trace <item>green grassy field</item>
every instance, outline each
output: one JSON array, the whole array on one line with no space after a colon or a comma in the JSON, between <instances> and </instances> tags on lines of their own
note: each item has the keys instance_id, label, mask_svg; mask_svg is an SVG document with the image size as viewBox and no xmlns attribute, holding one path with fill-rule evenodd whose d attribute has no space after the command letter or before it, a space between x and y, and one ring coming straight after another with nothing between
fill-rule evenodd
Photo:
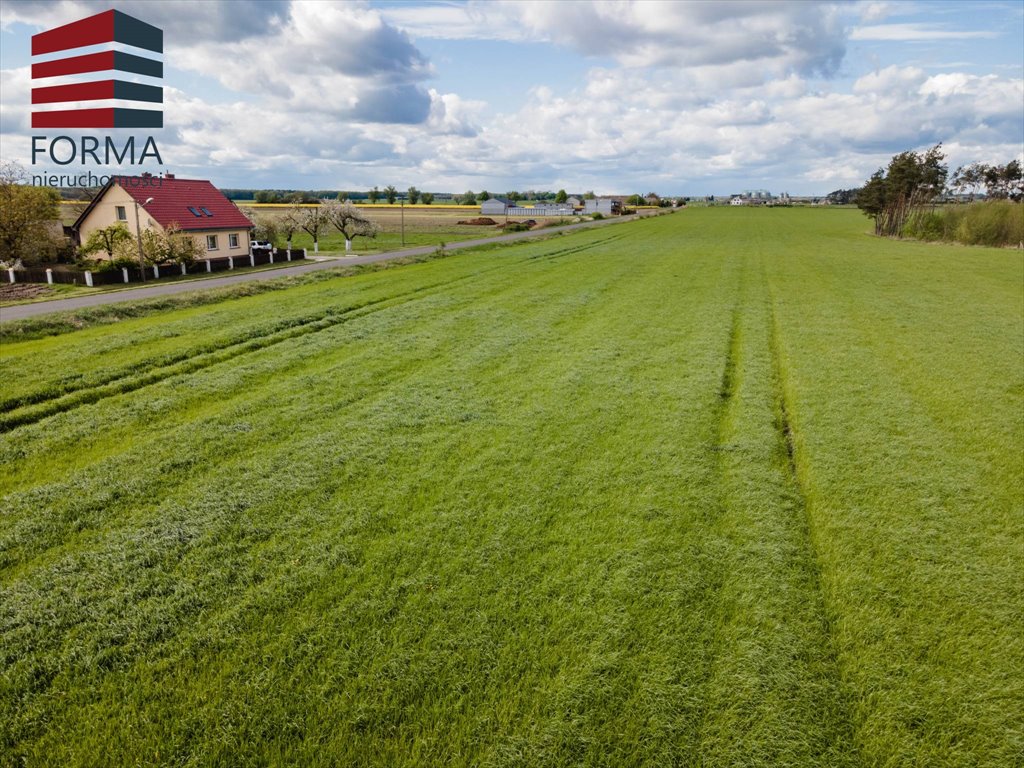
<instances>
[{"instance_id":1,"label":"green grassy field","mask_svg":"<svg viewBox=\"0 0 1024 768\"><path fill-rule=\"evenodd\" d=\"M1024 263L1021 252L877 241L854 211L703 209L378 272L149 314L2 346L0 589L0 765L763 766L1011 766L1024 756L1024 579Z\"/></svg>"}]
</instances>

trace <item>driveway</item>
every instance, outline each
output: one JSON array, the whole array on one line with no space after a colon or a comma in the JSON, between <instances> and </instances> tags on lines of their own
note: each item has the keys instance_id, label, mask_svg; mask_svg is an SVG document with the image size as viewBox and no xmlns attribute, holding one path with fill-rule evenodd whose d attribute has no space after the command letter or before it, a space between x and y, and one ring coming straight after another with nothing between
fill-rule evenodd
<instances>
[{"instance_id":1,"label":"driveway","mask_svg":"<svg viewBox=\"0 0 1024 768\"><path fill-rule=\"evenodd\" d=\"M344 257L325 257L321 260L299 264L291 267L219 277L144 286L137 288L0 308L0 321L12 321L49 313L79 309L101 305L133 301L181 293L212 289L250 281L272 280L285 276L352 265L366 264L429 254L436 251L436 246L421 246L413 248L366 256ZM454 251L492 243L511 242L575 230L612 225L634 220L642 216L634 215L615 217L550 229L533 230L446 244L446 250Z\"/></svg>"}]
</instances>

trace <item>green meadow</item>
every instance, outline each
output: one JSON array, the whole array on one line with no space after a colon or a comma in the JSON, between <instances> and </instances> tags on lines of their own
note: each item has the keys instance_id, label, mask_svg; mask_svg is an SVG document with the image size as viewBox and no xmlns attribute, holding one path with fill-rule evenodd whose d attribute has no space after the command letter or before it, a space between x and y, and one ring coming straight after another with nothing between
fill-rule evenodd
<instances>
[{"instance_id":1,"label":"green meadow","mask_svg":"<svg viewBox=\"0 0 1024 768\"><path fill-rule=\"evenodd\" d=\"M1024 261L1021 251L878 240L856 210L700 209L348 277L322 277L277 291L135 312L115 322L78 319L27 336L8 326L0 352L0 766L350 766L1013 766L1024 760Z\"/></svg>"}]
</instances>

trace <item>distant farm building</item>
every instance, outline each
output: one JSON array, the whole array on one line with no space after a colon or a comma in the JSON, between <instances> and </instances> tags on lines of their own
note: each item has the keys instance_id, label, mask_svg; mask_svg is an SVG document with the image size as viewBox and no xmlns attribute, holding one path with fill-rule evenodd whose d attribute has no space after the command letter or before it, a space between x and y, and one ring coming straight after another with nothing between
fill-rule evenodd
<instances>
[{"instance_id":1,"label":"distant farm building","mask_svg":"<svg viewBox=\"0 0 1024 768\"><path fill-rule=\"evenodd\" d=\"M481 203L481 215L497 215L501 216L506 215L507 210L513 206L509 200L501 198L491 198Z\"/></svg>"},{"instance_id":2,"label":"distant farm building","mask_svg":"<svg viewBox=\"0 0 1024 768\"><path fill-rule=\"evenodd\" d=\"M499 198L493 198L481 203L481 215L518 216L536 217L557 216L571 216L575 214L574 208L566 204L559 204L539 203L531 207L521 206L516 206L510 201Z\"/></svg>"},{"instance_id":3,"label":"distant farm building","mask_svg":"<svg viewBox=\"0 0 1024 768\"><path fill-rule=\"evenodd\" d=\"M599 198L597 199L588 199L584 201L584 214L589 214L600 213L603 215L612 215L621 212L621 204L616 200L608 198Z\"/></svg>"}]
</instances>

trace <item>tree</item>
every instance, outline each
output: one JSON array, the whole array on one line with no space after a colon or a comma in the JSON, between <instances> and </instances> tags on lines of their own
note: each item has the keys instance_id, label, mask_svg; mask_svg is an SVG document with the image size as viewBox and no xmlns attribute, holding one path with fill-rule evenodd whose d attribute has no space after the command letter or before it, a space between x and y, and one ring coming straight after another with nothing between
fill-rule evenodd
<instances>
[{"instance_id":1,"label":"tree","mask_svg":"<svg viewBox=\"0 0 1024 768\"><path fill-rule=\"evenodd\" d=\"M597 198L596 197L595 193L591 190L584 193L583 197L584 199L588 199L592 200Z\"/></svg>"},{"instance_id":2,"label":"tree","mask_svg":"<svg viewBox=\"0 0 1024 768\"><path fill-rule=\"evenodd\" d=\"M377 186L374 186L368 193L368 199L371 204L375 204L380 197L380 192Z\"/></svg>"},{"instance_id":3,"label":"tree","mask_svg":"<svg viewBox=\"0 0 1024 768\"><path fill-rule=\"evenodd\" d=\"M639 206L644 205L646 201L642 196L638 194L634 194L629 197L625 201L627 205L635 206Z\"/></svg>"},{"instance_id":4,"label":"tree","mask_svg":"<svg viewBox=\"0 0 1024 768\"><path fill-rule=\"evenodd\" d=\"M188 233L181 230L176 222L173 222L161 232L161 243L164 261L187 265L191 265L201 254L200 244L196 238Z\"/></svg>"},{"instance_id":5,"label":"tree","mask_svg":"<svg viewBox=\"0 0 1024 768\"><path fill-rule=\"evenodd\" d=\"M113 259L120 243L132 240L132 235L122 223L118 222L107 227L92 231L80 248L80 254L87 256L100 252L106 253L109 259Z\"/></svg>"},{"instance_id":6,"label":"tree","mask_svg":"<svg viewBox=\"0 0 1024 768\"><path fill-rule=\"evenodd\" d=\"M894 237L900 235L910 218L923 212L924 206L932 202L944 188L948 170L942 161L941 143L922 153L907 151L894 156L886 169L877 170L857 195L856 204L868 216L874 219L876 235Z\"/></svg>"},{"instance_id":7,"label":"tree","mask_svg":"<svg viewBox=\"0 0 1024 768\"><path fill-rule=\"evenodd\" d=\"M278 221L278 225L280 233L286 240L286 246L288 250L292 250L292 239L295 232L300 229L305 209L299 205L295 205L288 209L285 213Z\"/></svg>"},{"instance_id":8,"label":"tree","mask_svg":"<svg viewBox=\"0 0 1024 768\"><path fill-rule=\"evenodd\" d=\"M431 205L434 199L434 195L432 193L424 192L421 197L423 205Z\"/></svg>"},{"instance_id":9,"label":"tree","mask_svg":"<svg viewBox=\"0 0 1024 768\"><path fill-rule=\"evenodd\" d=\"M568 198L568 195L565 189L560 189L556 194L555 199L555 203L563 204L567 202Z\"/></svg>"},{"instance_id":10,"label":"tree","mask_svg":"<svg viewBox=\"0 0 1024 768\"><path fill-rule=\"evenodd\" d=\"M410 186L407 191L408 200L411 205L415 205L418 201L420 197L420 191L414 186Z\"/></svg>"},{"instance_id":11,"label":"tree","mask_svg":"<svg viewBox=\"0 0 1024 768\"><path fill-rule=\"evenodd\" d=\"M506 193L506 198L511 202L516 202L522 199L519 192L513 190Z\"/></svg>"},{"instance_id":12,"label":"tree","mask_svg":"<svg viewBox=\"0 0 1024 768\"><path fill-rule=\"evenodd\" d=\"M279 220L271 216L255 216L254 220L253 239L264 242L268 242L272 244L276 244L279 232ZM289 232L289 241L291 236Z\"/></svg>"},{"instance_id":13,"label":"tree","mask_svg":"<svg viewBox=\"0 0 1024 768\"><path fill-rule=\"evenodd\" d=\"M300 208L301 214L298 223L301 229L307 232L312 237L314 244L314 253L319 253L319 235L329 224L322 202L320 205Z\"/></svg>"},{"instance_id":14,"label":"tree","mask_svg":"<svg viewBox=\"0 0 1024 768\"><path fill-rule=\"evenodd\" d=\"M374 238L381 228L349 201L340 203L325 200L321 207L327 221L337 229L344 236L346 244L346 252L351 250L352 240L358 236Z\"/></svg>"},{"instance_id":15,"label":"tree","mask_svg":"<svg viewBox=\"0 0 1024 768\"><path fill-rule=\"evenodd\" d=\"M832 204L849 204L854 203L860 190L858 187L853 189L839 189L829 193L825 198ZM784 192L782 198L788 197Z\"/></svg>"},{"instance_id":16,"label":"tree","mask_svg":"<svg viewBox=\"0 0 1024 768\"><path fill-rule=\"evenodd\" d=\"M460 203L463 205L475 205L477 201L476 197L472 191L467 191L462 197Z\"/></svg>"},{"instance_id":17,"label":"tree","mask_svg":"<svg viewBox=\"0 0 1024 768\"><path fill-rule=\"evenodd\" d=\"M488 191L484 190L476 196L479 202L483 202L487 200L491 199L492 195Z\"/></svg>"},{"instance_id":18,"label":"tree","mask_svg":"<svg viewBox=\"0 0 1024 768\"><path fill-rule=\"evenodd\" d=\"M349 199L349 195L348 192L340 191L337 196L337 200L340 202L343 202Z\"/></svg>"},{"instance_id":19,"label":"tree","mask_svg":"<svg viewBox=\"0 0 1024 768\"><path fill-rule=\"evenodd\" d=\"M25 173L19 164L11 162L0 166L0 259L8 263L35 263L53 258L61 244L62 238L58 238L53 228L55 222L59 224L59 194L53 188L24 185Z\"/></svg>"},{"instance_id":20,"label":"tree","mask_svg":"<svg viewBox=\"0 0 1024 768\"><path fill-rule=\"evenodd\" d=\"M985 167L984 176L986 191L986 196L992 199L1005 199L1020 200L1024 194L1024 179L1020 162L1014 160L1002 166L991 166Z\"/></svg>"},{"instance_id":21,"label":"tree","mask_svg":"<svg viewBox=\"0 0 1024 768\"><path fill-rule=\"evenodd\" d=\"M394 204L397 198L397 192L396 188L392 185L388 185L384 191L385 196L387 200L388 204Z\"/></svg>"},{"instance_id":22,"label":"tree","mask_svg":"<svg viewBox=\"0 0 1024 768\"><path fill-rule=\"evenodd\" d=\"M173 263L190 265L201 255L202 251L199 243L195 236L181 230L176 222L172 222L164 229L146 229L141 232L142 253L144 261L151 265L156 264ZM136 263L139 251L139 240L129 233L127 237L118 240L114 247L114 260Z\"/></svg>"}]
</instances>

